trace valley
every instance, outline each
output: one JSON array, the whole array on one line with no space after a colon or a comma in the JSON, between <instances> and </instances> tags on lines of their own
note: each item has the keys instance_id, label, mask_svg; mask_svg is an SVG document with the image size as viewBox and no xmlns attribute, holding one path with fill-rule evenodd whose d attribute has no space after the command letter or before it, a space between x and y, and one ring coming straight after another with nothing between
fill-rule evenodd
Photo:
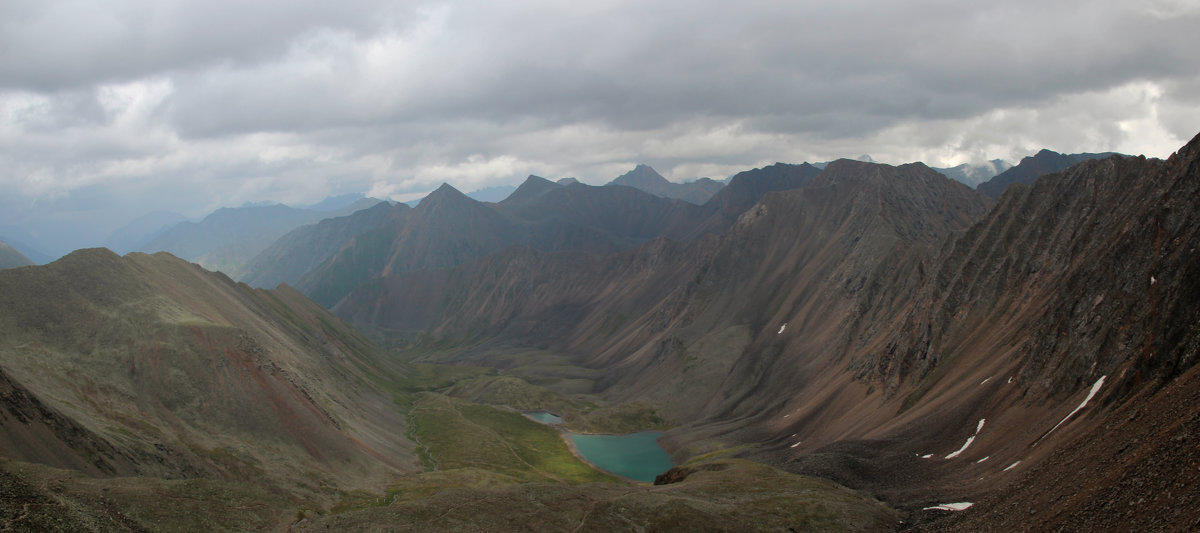
<instances>
[{"instance_id":1,"label":"valley","mask_svg":"<svg viewBox=\"0 0 1200 533\"><path fill-rule=\"evenodd\" d=\"M1200 141L1197 137L1166 160L1093 153L1062 162L1043 153L1001 173L1003 194L983 194L918 163L895 166L845 159L817 166L778 164L735 174L725 186L668 187L646 166L603 188L531 176L502 202L479 202L444 184L415 207L382 203L290 231L232 269L241 282L171 255L78 250L50 264L0 270L0 524L12 529L131 531L258 530L761 530L916 531L1109 529L1181 530L1196 526L1200 381L1195 363L1200 352ZM670 455L656 484L608 474L582 460L575 436L647 434ZM547 425L524 414L552 412L562 424ZM688 199L666 198L622 183L658 188Z\"/></svg>"}]
</instances>

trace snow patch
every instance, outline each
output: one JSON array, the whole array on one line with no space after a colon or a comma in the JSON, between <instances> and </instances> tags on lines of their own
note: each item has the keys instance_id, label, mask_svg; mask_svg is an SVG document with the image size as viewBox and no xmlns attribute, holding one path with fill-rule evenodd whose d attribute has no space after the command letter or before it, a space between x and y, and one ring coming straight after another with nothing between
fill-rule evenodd
<instances>
[{"instance_id":1,"label":"snow patch","mask_svg":"<svg viewBox=\"0 0 1200 533\"><path fill-rule=\"evenodd\" d=\"M777 335L780 334L782 334L786 328L787 324L788 323L783 323L777 333Z\"/></svg>"},{"instance_id":2,"label":"snow patch","mask_svg":"<svg viewBox=\"0 0 1200 533\"><path fill-rule=\"evenodd\" d=\"M1004 471L1008 471L1014 468L1021 463L1020 459L1002 470Z\"/></svg>"},{"instance_id":3,"label":"snow patch","mask_svg":"<svg viewBox=\"0 0 1200 533\"><path fill-rule=\"evenodd\" d=\"M1150 284L1153 285L1156 283L1156 279L1152 274L1150 277Z\"/></svg>"},{"instance_id":4,"label":"snow patch","mask_svg":"<svg viewBox=\"0 0 1200 533\"><path fill-rule=\"evenodd\" d=\"M985 457L976 461L976 465L977 464L987 461L990 457L991 456L985 456Z\"/></svg>"},{"instance_id":5,"label":"snow patch","mask_svg":"<svg viewBox=\"0 0 1200 533\"><path fill-rule=\"evenodd\" d=\"M971 502L958 502L954 503L948 503L924 508L923 510L932 510L955 511L961 511L971 507L974 504Z\"/></svg>"},{"instance_id":6,"label":"snow patch","mask_svg":"<svg viewBox=\"0 0 1200 533\"><path fill-rule=\"evenodd\" d=\"M803 442L801 441L799 441L794 444L790 446L790 448L794 448L798 446Z\"/></svg>"},{"instance_id":7,"label":"snow patch","mask_svg":"<svg viewBox=\"0 0 1200 533\"><path fill-rule=\"evenodd\" d=\"M985 379L980 383L980 385L984 385L985 384L989 381L990 381L991 377L989 377Z\"/></svg>"},{"instance_id":8,"label":"snow patch","mask_svg":"<svg viewBox=\"0 0 1200 533\"><path fill-rule=\"evenodd\" d=\"M922 455L921 458L926 459L931 458L933 454L924 454L926 455Z\"/></svg>"},{"instance_id":9,"label":"snow patch","mask_svg":"<svg viewBox=\"0 0 1200 533\"><path fill-rule=\"evenodd\" d=\"M977 424L977 428L975 434L968 438L961 448L944 457L947 459L951 459L957 457L971 445L983 427L986 419L980 419Z\"/></svg>"},{"instance_id":10,"label":"snow patch","mask_svg":"<svg viewBox=\"0 0 1200 533\"><path fill-rule=\"evenodd\" d=\"M975 436L973 435L967 439L967 440L960 449L945 456L946 459L951 459L956 457L960 455L964 451L974 442Z\"/></svg>"},{"instance_id":11,"label":"snow patch","mask_svg":"<svg viewBox=\"0 0 1200 533\"><path fill-rule=\"evenodd\" d=\"M1013 380L1013 377L1010 376L1008 379L1008 383L1011 384Z\"/></svg>"},{"instance_id":12,"label":"snow patch","mask_svg":"<svg viewBox=\"0 0 1200 533\"><path fill-rule=\"evenodd\" d=\"M1106 376L1102 376L1092 387L1088 394L1081 404L1072 411L1042 437L1039 441L1043 439L1069 419L1088 404L1105 382Z\"/></svg>"}]
</instances>

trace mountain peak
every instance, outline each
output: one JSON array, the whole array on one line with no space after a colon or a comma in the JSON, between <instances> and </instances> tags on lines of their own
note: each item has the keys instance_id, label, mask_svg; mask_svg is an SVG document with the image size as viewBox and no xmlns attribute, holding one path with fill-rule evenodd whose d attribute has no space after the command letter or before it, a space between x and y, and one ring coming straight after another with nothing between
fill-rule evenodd
<instances>
[{"instance_id":1,"label":"mountain peak","mask_svg":"<svg viewBox=\"0 0 1200 533\"><path fill-rule=\"evenodd\" d=\"M549 191L559 188L561 185L541 177L531 174L516 190L500 203L507 204L522 203L536 198Z\"/></svg>"},{"instance_id":2,"label":"mountain peak","mask_svg":"<svg viewBox=\"0 0 1200 533\"><path fill-rule=\"evenodd\" d=\"M452 202L471 201L471 199L459 190L447 183L444 183L419 202L418 207L424 207L428 205L439 204L445 202Z\"/></svg>"},{"instance_id":3,"label":"mountain peak","mask_svg":"<svg viewBox=\"0 0 1200 533\"><path fill-rule=\"evenodd\" d=\"M618 177L611 182L610 185L623 185L637 188L650 187L655 187L671 183L654 169L648 165L642 164L638 164L634 169Z\"/></svg>"}]
</instances>

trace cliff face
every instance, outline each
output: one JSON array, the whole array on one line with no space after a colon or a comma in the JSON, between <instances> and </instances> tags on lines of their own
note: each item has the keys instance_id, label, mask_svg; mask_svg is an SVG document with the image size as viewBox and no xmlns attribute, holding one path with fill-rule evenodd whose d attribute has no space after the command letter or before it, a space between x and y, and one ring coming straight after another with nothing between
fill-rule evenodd
<instances>
[{"instance_id":1,"label":"cliff face","mask_svg":"<svg viewBox=\"0 0 1200 533\"><path fill-rule=\"evenodd\" d=\"M1194 364L1195 347L1188 347L1199 311L1187 303L1196 295L1196 170L1194 142L1167 161L1115 157L1083 163L1068 171L1039 180L1034 187L1013 187L985 219L952 244L940 259L936 275L918 298L917 306L888 347L895 357L879 357L862 375L875 377L894 387L902 380L919 381L950 359L980 350L970 342L986 334L997 345L1018 347L1015 361L1021 377L1033 383L1039 393L1057 397L1103 375L1113 376L1125 389L1147 380L1164 382Z\"/></svg>"}]
</instances>

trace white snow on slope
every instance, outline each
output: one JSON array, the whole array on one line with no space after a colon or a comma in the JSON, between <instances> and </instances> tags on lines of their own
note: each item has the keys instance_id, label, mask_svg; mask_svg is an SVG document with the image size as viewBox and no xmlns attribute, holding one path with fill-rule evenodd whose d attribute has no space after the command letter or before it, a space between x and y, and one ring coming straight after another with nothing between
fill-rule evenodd
<instances>
[{"instance_id":1,"label":"white snow on slope","mask_svg":"<svg viewBox=\"0 0 1200 533\"><path fill-rule=\"evenodd\" d=\"M783 333L787 325L786 323L783 323L777 333L777 335Z\"/></svg>"},{"instance_id":2,"label":"white snow on slope","mask_svg":"<svg viewBox=\"0 0 1200 533\"><path fill-rule=\"evenodd\" d=\"M989 381L990 381L991 377L989 377L985 379L980 383L980 385L984 385L985 384Z\"/></svg>"},{"instance_id":3,"label":"white snow on slope","mask_svg":"<svg viewBox=\"0 0 1200 533\"><path fill-rule=\"evenodd\" d=\"M976 464L978 464L986 461L991 458L989 457L991 456L985 456L985 457L976 461Z\"/></svg>"},{"instance_id":4,"label":"white snow on slope","mask_svg":"<svg viewBox=\"0 0 1200 533\"><path fill-rule=\"evenodd\" d=\"M1039 441L1044 438L1060 426L1088 404L1102 386L1107 376L1102 376L1092 387L1088 394L1081 404L1072 411L1042 437Z\"/></svg>"},{"instance_id":5,"label":"white snow on slope","mask_svg":"<svg viewBox=\"0 0 1200 533\"><path fill-rule=\"evenodd\" d=\"M1002 470L1004 471L1008 471L1015 467L1021 463L1022 462L1018 460Z\"/></svg>"},{"instance_id":6,"label":"white snow on slope","mask_svg":"<svg viewBox=\"0 0 1200 533\"><path fill-rule=\"evenodd\" d=\"M947 459L951 459L957 457L971 445L983 427L986 419L980 419L977 425L977 428L975 434L968 438L961 448L944 457Z\"/></svg>"},{"instance_id":7,"label":"white snow on slope","mask_svg":"<svg viewBox=\"0 0 1200 533\"><path fill-rule=\"evenodd\" d=\"M933 510L956 511L964 510L972 506L973 502L958 502L956 503L948 503L924 508L923 510Z\"/></svg>"}]
</instances>

